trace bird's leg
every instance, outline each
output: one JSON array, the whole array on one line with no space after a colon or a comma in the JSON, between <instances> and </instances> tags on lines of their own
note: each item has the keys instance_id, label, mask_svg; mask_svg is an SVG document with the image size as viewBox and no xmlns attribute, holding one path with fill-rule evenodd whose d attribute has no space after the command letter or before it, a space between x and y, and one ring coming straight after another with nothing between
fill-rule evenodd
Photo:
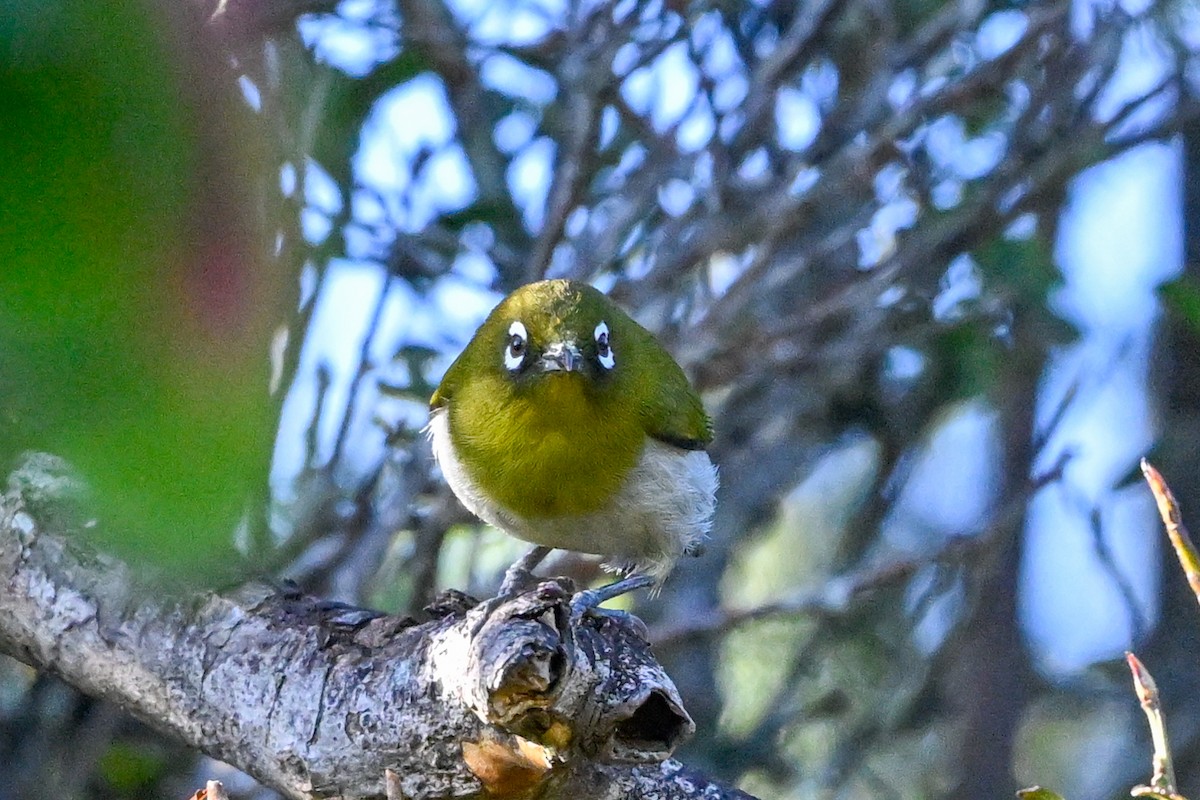
<instances>
[{"instance_id":1,"label":"bird's leg","mask_svg":"<svg viewBox=\"0 0 1200 800\"><path fill-rule=\"evenodd\" d=\"M597 589L579 591L572 597L571 606L572 618L579 619L587 612L597 610L602 603L637 589L655 584L655 579L649 575L641 574L634 574Z\"/></svg>"},{"instance_id":2,"label":"bird's leg","mask_svg":"<svg viewBox=\"0 0 1200 800\"><path fill-rule=\"evenodd\" d=\"M533 582L532 570L543 561L553 548L541 546L535 546L507 569L498 592L495 596L480 603L484 610L469 633L473 640L495 610L505 602L518 594Z\"/></svg>"},{"instance_id":3,"label":"bird's leg","mask_svg":"<svg viewBox=\"0 0 1200 800\"><path fill-rule=\"evenodd\" d=\"M542 546L536 546L507 569L501 584L498 597L506 597L516 594L525 586L532 582L532 570L538 566L549 554L553 548Z\"/></svg>"}]
</instances>

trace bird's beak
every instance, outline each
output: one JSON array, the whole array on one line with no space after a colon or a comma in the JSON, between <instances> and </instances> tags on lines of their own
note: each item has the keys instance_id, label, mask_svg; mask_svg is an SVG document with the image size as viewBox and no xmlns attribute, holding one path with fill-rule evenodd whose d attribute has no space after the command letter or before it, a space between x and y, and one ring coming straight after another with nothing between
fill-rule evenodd
<instances>
[{"instance_id":1,"label":"bird's beak","mask_svg":"<svg viewBox=\"0 0 1200 800\"><path fill-rule=\"evenodd\" d=\"M540 369L544 372L562 371L569 372L577 370L582 365L582 355L579 349L572 343L555 343L546 347L539 362Z\"/></svg>"}]
</instances>

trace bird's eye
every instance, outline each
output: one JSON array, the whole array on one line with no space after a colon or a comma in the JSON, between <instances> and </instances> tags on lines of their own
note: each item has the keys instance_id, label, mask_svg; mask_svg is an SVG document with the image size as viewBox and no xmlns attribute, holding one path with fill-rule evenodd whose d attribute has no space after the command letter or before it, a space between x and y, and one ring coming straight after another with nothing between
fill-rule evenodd
<instances>
[{"instance_id":1,"label":"bird's eye","mask_svg":"<svg viewBox=\"0 0 1200 800\"><path fill-rule=\"evenodd\" d=\"M504 364L507 369L514 372L520 369L524 361L527 350L527 330L521 321L515 321L509 326L507 344L504 355Z\"/></svg>"},{"instance_id":2,"label":"bird's eye","mask_svg":"<svg viewBox=\"0 0 1200 800\"><path fill-rule=\"evenodd\" d=\"M594 336L597 347L597 354L600 365L606 369L611 370L615 365L615 355L611 347L609 330L607 324L602 321L595 327Z\"/></svg>"}]
</instances>

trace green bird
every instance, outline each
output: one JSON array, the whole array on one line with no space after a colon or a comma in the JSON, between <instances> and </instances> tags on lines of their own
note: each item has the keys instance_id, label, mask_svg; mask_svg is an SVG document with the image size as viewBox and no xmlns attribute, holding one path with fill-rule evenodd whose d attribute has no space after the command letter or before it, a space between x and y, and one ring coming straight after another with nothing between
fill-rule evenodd
<instances>
[{"instance_id":1,"label":"green bird","mask_svg":"<svg viewBox=\"0 0 1200 800\"><path fill-rule=\"evenodd\" d=\"M532 569L553 548L610 556L608 568L642 573L606 596L653 583L659 589L680 555L695 552L711 528L718 482L716 470L704 449L712 440L711 421L681 368L655 338L598 289L576 281L546 280L518 288L493 310L445 375L431 399L430 435L435 456L451 489L469 510L491 525L538 546L509 572L505 585Z\"/></svg>"}]
</instances>

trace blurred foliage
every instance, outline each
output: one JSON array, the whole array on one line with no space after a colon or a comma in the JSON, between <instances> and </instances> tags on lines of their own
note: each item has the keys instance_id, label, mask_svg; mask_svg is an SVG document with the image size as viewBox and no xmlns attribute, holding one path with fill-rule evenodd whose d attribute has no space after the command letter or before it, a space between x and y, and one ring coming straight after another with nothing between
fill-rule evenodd
<instances>
[{"instance_id":1,"label":"blurred foliage","mask_svg":"<svg viewBox=\"0 0 1200 800\"><path fill-rule=\"evenodd\" d=\"M127 742L117 741L105 751L98 765L99 773L106 785L106 796L114 798L141 798L153 791L156 783L167 772L169 765L164 754L156 752L143 744L135 745Z\"/></svg>"},{"instance_id":2,"label":"blurred foliage","mask_svg":"<svg viewBox=\"0 0 1200 800\"><path fill-rule=\"evenodd\" d=\"M0 458L6 464L20 451L36 449L59 453L78 467L96 493L97 537L125 555L177 570L217 566L232 553L233 533L264 474L272 423L265 401L267 335L282 293L256 252L246 249L251 230L219 229L224 222L243 227L255 219L243 173L220 167L238 163L233 136L249 127L236 117L232 85L218 68L211 77L221 87L214 93L198 92L194 62L163 15L149 14L145 3L128 0L99 4L54 1L6 4L0 28L0 108L0 141L4 142L5 166L0 172ZM226 119L229 131L214 132L207 114Z\"/></svg>"},{"instance_id":3,"label":"blurred foliage","mask_svg":"<svg viewBox=\"0 0 1200 800\"><path fill-rule=\"evenodd\" d=\"M1200 334L1200 279L1191 274L1185 274L1160 286L1159 292L1169 312L1175 315L1194 331Z\"/></svg>"},{"instance_id":4,"label":"blurred foliage","mask_svg":"<svg viewBox=\"0 0 1200 800\"><path fill-rule=\"evenodd\" d=\"M1060 795L1050 790L1040 787L1032 787L1030 788L1021 790L1016 794L1020 800L1063 800Z\"/></svg>"}]
</instances>

